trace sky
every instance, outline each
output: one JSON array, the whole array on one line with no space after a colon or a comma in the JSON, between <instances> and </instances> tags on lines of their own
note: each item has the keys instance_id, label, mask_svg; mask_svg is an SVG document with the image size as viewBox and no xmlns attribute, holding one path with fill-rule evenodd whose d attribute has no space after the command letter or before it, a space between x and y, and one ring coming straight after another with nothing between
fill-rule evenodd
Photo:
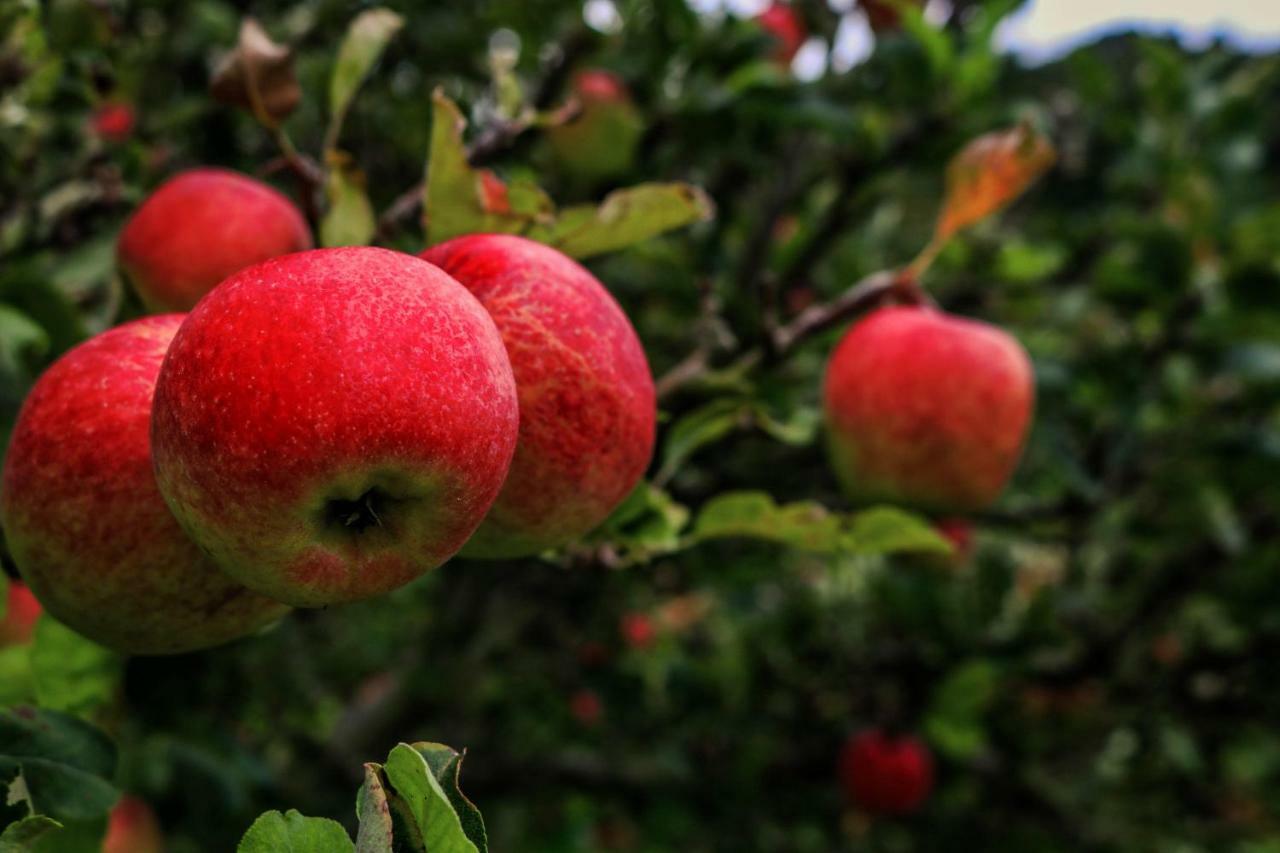
<instances>
[{"instance_id":1,"label":"sky","mask_svg":"<svg viewBox=\"0 0 1280 853\"><path fill-rule=\"evenodd\" d=\"M1203 47L1219 37L1240 48L1260 52L1280 50L1280 0L1033 0L1003 23L995 36L998 47L1032 64L1052 60L1111 33L1135 30L1174 34L1189 48ZM797 55L793 69L800 79L816 79L828 70L846 71L869 56L875 40L865 19L856 7L856 0L828 0L830 7L844 16L831 48L814 38ZM710 15L727 13L751 18L769 4L770 0L689 0L691 7ZM586 0L588 22L594 13L604 21L614 7L612 0ZM948 0L927 0L926 17L944 18Z\"/></svg>"},{"instance_id":2,"label":"sky","mask_svg":"<svg viewBox=\"0 0 1280 853\"><path fill-rule=\"evenodd\" d=\"M1035 0L1002 24L995 40L1000 47L1033 61L1053 59L1109 33L1136 29L1149 32L1174 33L1189 48L1203 47L1219 36L1244 49L1266 52L1280 49L1280 0Z\"/></svg>"}]
</instances>

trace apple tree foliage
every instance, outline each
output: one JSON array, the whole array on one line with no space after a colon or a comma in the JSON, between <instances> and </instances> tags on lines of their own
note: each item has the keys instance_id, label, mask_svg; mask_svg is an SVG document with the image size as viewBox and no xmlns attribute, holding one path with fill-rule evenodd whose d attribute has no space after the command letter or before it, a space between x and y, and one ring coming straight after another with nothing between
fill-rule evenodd
<instances>
[{"instance_id":1,"label":"apple tree foliage","mask_svg":"<svg viewBox=\"0 0 1280 853\"><path fill-rule=\"evenodd\" d=\"M196 656L123 659L44 617L30 643L0 649L0 851L95 851L122 790L154 805L171 850L476 851L951 849L958 840L1009 850L1280 850L1280 690L1270 675L1280 640L1280 182L1280 121L1267 106L1280 90L1280 58L1147 36L1117 36L1032 67L996 52L994 32L1018 2L957 0L941 22L907 8L863 61L798 80L755 22L678 0L591 2L568 0L365 4L263 0L248 19L230 0L17 0L0 6L0 445L33 378L69 346L142 311L114 271L114 236L138 199L179 167L218 164L263 176L297 198L323 245L375 243L408 251L472 230L521 232L585 260L623 304L643 338L660 387L660 444L648 477L600 530L561 553L519 562L455 562L382 600L295 615L264 635ZM848 322L908 278L944 307L1007 327L1031 353L1038 377L1035 428L1019 473L998 506L972 521L974 548L954 548L912 507L852 507L840 495L824 457L817 398L824 359ZM938 789L915 816L874 821L843 801L834 766L846 736L870 725L917 733L937 757ZM576 116L567 81L581 68L608 68L628 83L644 127L627 175L585 178L548 148L546 134ZM854 3L797 2L816 49L856 22ZM133 126L108 128L94 117L125 104ZM459 753L421 737L470 749L463 797Z\"/></svg>"}]
</instances>

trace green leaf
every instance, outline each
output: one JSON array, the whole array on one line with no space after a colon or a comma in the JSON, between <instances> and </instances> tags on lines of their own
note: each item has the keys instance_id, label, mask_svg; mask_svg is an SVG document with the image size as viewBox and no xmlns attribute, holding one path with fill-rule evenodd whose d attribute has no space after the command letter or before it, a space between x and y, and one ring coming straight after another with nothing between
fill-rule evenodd
<instances>
[{"instance_id":1,"label":"green leaf","mask_svg":"<svg viewBox=\"0 0 1280 853\"><path fill-rule=\"evenodd\" d=\"M822 420L821 414L817 407L812 406L798 408L789 415L785 421L775 417L762 405L757 405L754 409L755 420L761 430L779 442L792 446L806 446L813 443Z\"/></svg>"},{"instance_id":2,"label":"green leaf","mask_svg":"<svg viewBox=\"0 0 1280 853\"><path fill-rule=\"evenodd\" d=\"M41 254L25 260L9 262L0 266L0 298L40 327L47 339L47 354L56 354L69 348L89 335L89 330L76 307L64 292L51 281L56 271L50 255ZM8 395L7 386L0 386L0 400Z\"/></svg>"},{"instance_id":3,"label":"green leaf","mask_svg":"<svg viewBox=\"0 0 1280 853\"><path fill-rule=\"evenodd\" d=\"M326 138L330 141L329 148L336 141L353 97L385 49L390 40L403 26L404 18L389 9L377 8L362 12L351 23L340 47L330 81L329 93L331 124Z\"/></svg>"},{"instance_id":4,"label":"green leaf","mask_svg":"<svg viewBox=\"0 0 1280 853\"><path fill-rule=\"evenodd\" d=\"M123 660L119 655L83 637L47 615L42 615L37 623L31 655L32 672L37 700L42 707L82 715L98 709L113 699L120 682Z\"/></svg>"},{"instance_id":5,"label":"green leaf","mask_svg":"<svg viewBox=\"0 0 1280 853\"><path fill-rule=\"evenodd\" d=\"M278 811L270 811L263 814L252 824L239 843L236 853L352 853L354 847L344 828L337 822L326 818L306 817L294 809L283 814Z\"/></svg>"},{"instance_id":6,"label":"green leaf","mask_svg":"<svg viewBox=\"0 0 1280 853\"><path fill-rule=\"evenodd\" d=\"M620 249L713 215L713 205L702 190L684 183L645 184L611 193L601 205L577 205L558 212L548 195L528 180L505 185L493 173L470 167L463 138L466 123L457 105L437 89L433 95L433 119L430 154L424 193L424 221L429 243L438 243L460 235L472 233L515 233L552 245L569 255L581 258Z\"/></svg>"},{"instance_id":7,"label":"green leaf","mask_svg":"<svg viewBox=\"0 0 1280 853\"><path fill-rule=\"evenodd\" d=\"M326 247L367 245L373 238L376 228L375 214L365 190L365 181L363 173L352 165L350 156L343 152L331 151L327 155L329 167L326 180L327 209L320 226L321 242Z\"/></svg>"},{"instance_id":8,"label":"green leaf","mask_svg":"<svg viewBox=\"0 0 1280 853\"><path fill-rule=\"evenodd\" d=\"M32 701L35 699L34 685L31 673L31 644L23 644L0 648L0 706Z\"/></svg>"},{"instance_id":9,"label":"green leaf","mask_svg":"<svg viewBox=\"0 0 1280 853\"><path fill-rule=\"evenodd\" d=\"M487 833L480 810L461 792L460 775L464 755L444 744L425 742L418 742L411 745L424 759L449 798L450 803L458 815L465 834L481 853L487 853Z\"/></svg>"},{"instance_id":10,"label":"green leaf","mask_svg":"<svg viewBox=\"0 0 1280 853\"><path fill-rule=\"evenodd\" d=\"M598 207L589 205L575 206L562 211L550 233L541 239L573 257L584 258L624 248L642 242L665 232L711 218L715 209L710 199L701 189L685 183L652 183L611 192Z\"/></svg>"},{"instance_id":11,"label":"green leaf","mask_svg":"<svg viewBox=\"0 0 1280 853\"><path fill-rule=\"evenodd\" d=\"M946 75L955 60L955 48L952 42L952 36L947 30L937 27L926 21L921 11L910 4L904 4L899 9L902 30L910 35L920 46L924 52L934 76L940 78Z\"/></svg>"},{"instance_id":12,"label":"green leaf","mask_svg":"<svg viewBox=\"0 0 1280 853\"><path fill-rule=\"evenodd\" d=\"M34 849L38 853L100 853L107 830L109 817L104 815L92 820L63 822L58 830L47 834L38 841Z\"/></svg>"},{"instance_id":13,"label":"green leaf","mask_svg":"<svg viewBox=\"0 0 1280 853\"><path fill-rule=\"evenodd\" d=\"M0 403L6 402L12 396L16 396L35 374L40 361L49 349L50 343L48 335L35 321L8 305L0 304L0 384L5 390L0 392ZM3 611L3 602L0 602L0 616ZM12 395L8 389L15 389Z\"/></svg>"},{"instance_id":14,"label":"green leaf","mask_svg":"<svg viewBox=\"0 0 1280 853\"><path fill-rule=\"evenodd\" d=\"M36 843L49 834L61 828L61 824L45 815L33 815L10 824L0 835L0 853L33 853Z\"/></svg>"},{"instance_id":15,"label":"green leaf","mask_svg":"<svg viewBox=\"0 0 1280 853\"><path fill-rule=\"evenodd\" d=\"M930 522L916 515L894 507L872 507L854 515L848 538L849 549L862 554L882 554L896 552L911 552L949 554L953 547Z\"/></svg>"},{"instance_id":16,"label":"green leaf","mask_svg":"<svg viewBox=\"0 0 1280 853\"><path fill-rule=\"evenodd\" d=\"M425 843L425 849L431 853L479 853L477 846L469 839L448 797L421 754L407 744L399 744L391 752L385 766L388 781L403 800Z\"/></svg>"},{"instance_id":17,"label":"green leaf","mask_svg":"<svg viewBox=\"0 0 1280 853\"><path fill-rule=\"evenodd\" d=\"M656 477L657 481L665 481L699 449L717 441L734 431L742 424L749 411L749 405L739 400L722 398L711 402L691 412L678 420L667 432L662 455L662 462Z\"/></svg>"},{"instance_id":18,"label":"green leaf","mask_svg":"<svg viewBox=\"0 0 1280 853\"><path fill-rule=\"evenodd\" d=\"M977 660L962 665L952 670L935 691L924 727L931 741L943 753L955 759L971 758L984 748L987 742L983 716L995 700L1000 678L999 671L988 661Z\"/></svg>"},{"instance_id":19,"label":"green leaf","mask_svg":"<svg viewBox=\"0 0 1280 853\"><path fill-rule=\"evenodd\" d=\"M646 482L641 482L593 535L593 539L608 542L627 551L636 558L674 552L681 547L680 535L690 519L688 509L675 501L665 492Z\"/></svg>"},{"instance_id":20,"label":"green leaf","mask_svg":"<svg viewBox=\"0 0 1280 853\"><path fill-rule=\"evenodd\" d=\"M844 540L843 520L815 502L799 502L779 506L768 493L757 491L724 493L709 501L697 516L692 535L698 541L725 538L751 538L775 542L808 551L831 554L840 551Z\"/></svg>"},{"instance_id":21,"label":"green leaf","mask_svg":"<svg viewBox=\"0 0 1280 853\"><path fill-rule=\"evenodd\" d=\"M433 94L433 118L430 153L423 201L425 226L429 243L439 243L456 236L483 231L518 231L518 224L513 222L507 229L496 223L487 227L479 179L468 163L463 137L466 122L456 104L437 89Z\"/></svg>"},{"instance_id":22,"label":"green leaf","mask_svg":"<svg viewBox=\"0 0 1280 853\"><path fill-rule=\"evenodd\" d=\"M368 762L365 766L365 780L357 796L356 811L359 824L355 846L356 853L392 853L394 841L394 826L387 794L383 783L379 765Z\"/></svg>"},{"instance_id":23,"label":"green leaf","mask_svg":"<svg viewBox=\"0 0 1280 853\"><path fill-rule=\"evenodd\" d=\"M33 811L66 821L89 820L106 814L118 799L119 791L104 778L114 775L116 757L114 745L103 733L76 718L55 711L21 707L0 710L0 780L11 780L20 773L24 794Z\"/></svg>"},{"instance_id":24,"label":"green leaf","mask_svg":"<svg viewBox=\"0 0 1280 853\"><path fill-rule=\"evenodd\" d=\"M811 500L779 505L766 493L759 490L723 493L707 502L697 516L692 533L693 542L727 538L749 538L769 541L814 553L875 555L903 551L949 553L950 545L925 520L893 508L875 508L850 516L835 513Z\"/></svg>"}]
</instances>

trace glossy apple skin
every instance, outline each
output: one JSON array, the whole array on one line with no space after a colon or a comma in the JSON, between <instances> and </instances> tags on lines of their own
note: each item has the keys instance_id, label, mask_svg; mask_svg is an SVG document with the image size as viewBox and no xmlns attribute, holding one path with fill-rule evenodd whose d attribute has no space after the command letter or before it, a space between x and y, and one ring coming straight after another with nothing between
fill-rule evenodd
<instances>
[{"instance_id":1,"label":"glossy apple skin","mask_svg":"<svg viewBox=\"0 0 1280 853\"><path fill-rule=\"evenodd\" d=\"M199 168L180 173L157 188L129 219L118 240L117 253L119 264L147 308L151 312L188 311L219 282L239 270L269 258L312 248L312 237L304 217L288 198L264 183L232 171L212 168Z\"/></svg>"},{"instance_id":2,"label":"glossy apple skin","mask_svg":"<svg viewBox=\"0 0 1280 853\"><path fill-rule=\"evenodd\" d=\"M101 853L164 853L164 840L160 825L151 807L141 799L130 795L124 795L109 814L107 831Z\"/></svg>"},{"instance_id":3,"label":"glossy apple skin","mask_svg":"<svg viewBox=\"0 0 1280 853\"><path fill-rule=\"evenodd\" d=\"M103 333L68 352L43 374L23 404L7 453L0 488L0 517L17 569L50 615L87 637L121 652L141 654L179 653L219 645L255 631L283 616L287 607L252 593L217 570L183 533L160 496L152 470L149 430L153 390L165 351L183 319L179 314L140 319Z\"/></svg>"},{"instance_id":4,"label":"glossy apple skin","mask_svg":"<svg viewBox=\"0 0 1280 853\"><path fill-rule=\"evenodd\" d=\"M501 332L514 371L520 406L520 437L505 487L483 525L463 550L464 556L505 558L531 555L572 542L599 525L639 482L650 460L654 443L656 407L653 381L643 347L626 315L601 283L583 267L553 248L519 237L504 235L472 235L453 239L423 252L422 257L449 273L479 298Z\"/></svg>"},{"instance_id":5,"label":"glossy apple skin","mask_svg":"<svg viewBox=\"0 0 1280 853\"><path fill-rule=\"evenodd\" d=\"M773 56L774 60L781 65L789 66L807 37L807 30L798 12L787 3L774 2L756 17L756 22L777 41Z\"/></svg>"},{"instance_id":6,"label":"glossy apple skin","mask_svg":"<svg viewBox=\"0 0 1280 853\"><path fill-rule=\"evenodd\" d=\"M895 737L878 730L867 730L851 737L843 746L839 760L839 776L847 799L870 814L900 816L916 812L928 797L934 785L934 771L932 757L928 747L916 738L908 736Z\"/></svg>"},{"instance_id":7,"label":"glossy apple skin","mask_svg":"<svg viewBox=\"0 0 1280 853\"><path fill-rule=\"evenodd\" d=\"M152 435L159 488L183 526L227 573L259 592L296 606L321 606L366 598L392 591L445 561L464 544L489 510L506 476L517 437L518 410L511 368L498 331L480 303L463 287L435 267L410 255L366 246L315 250L270 260L232 276L200 302L174 340L158 381Z\"/></svg>"},{"instance_id":8,"label":"glossy apple skin","mask_svg":"<svg viewBox=\"0 0 1280 853\"><path fill-rule=\"evenodd\" d=\"M887 307L876 310L854 325L836 348L826 369L824 407L832 464L847 492L856 500L900 502L938 511L971 512L986 508L998 497L1019 461L1031 418L1034 396L1034 376L1028 357L1015 339L993 326L918 307Z\"/></svg>"},{"instance_id":9,"label":"glossy apple skin","mask_svg":"<svg viewBox=\"0 0 1280 853\"><path fill-rule=\"evenodd\" d=\"M28 587L20 581L8 580L7 605L0 623L0 648L13 645L21 645L30 641L34 633L35 625L42 611L40 604Z\"/></svg>"},{"instance_id":10,"label":"glossy apple skin","mask_svg":"<svg viewBox=\"0 0 1280 853\"><path fill-rule=\"evenodd\" d=\"M586 181L602 181L625 174L633 167L644 128L643 119L625 83L613 73L599 69L587 69L574 76L571 88L581 107L580 113L569 122L548 128L547 135L553 157L564 172Z\"/></svg>"}]
</instances>

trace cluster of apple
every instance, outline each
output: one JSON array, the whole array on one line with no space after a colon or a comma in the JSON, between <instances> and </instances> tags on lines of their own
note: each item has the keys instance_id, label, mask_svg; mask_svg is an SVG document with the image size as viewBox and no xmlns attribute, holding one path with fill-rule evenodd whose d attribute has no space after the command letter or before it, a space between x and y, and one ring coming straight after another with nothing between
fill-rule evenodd
<instances>
[{"instance_id":1,"label":"cluster of apple","mask_svg":"<svg viewBox=\"0 0 1280 853\"><path fill-rule=\"evenodd\" d=\"M19 412L0 483L0 521L19 572L51 616L105 645L133 653L173 653L216 645L257 630L292 608L350 602L395 590L456 554L501 558L535 554L573 541L597 526L638 483L652 454L656 414L653 382L642 346L621 308L589 271L550 247L512 236L476 235L454 239L415 256L374 247L312 249L308 226L291 202L267 186L234 173L201 168L170 179L141 205L120 235L119 262L148 309L161 313L118 326L72 349L42 375Z\"/></svg>"}]
</instances>

